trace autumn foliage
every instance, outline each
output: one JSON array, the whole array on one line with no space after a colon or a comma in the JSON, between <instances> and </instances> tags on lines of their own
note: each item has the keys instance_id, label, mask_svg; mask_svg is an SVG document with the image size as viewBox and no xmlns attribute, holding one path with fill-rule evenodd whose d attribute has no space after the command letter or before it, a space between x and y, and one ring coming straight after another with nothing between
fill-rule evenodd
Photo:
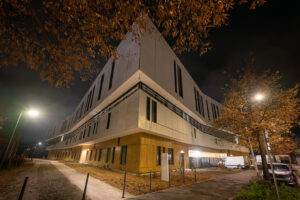
<instances>
[{"instance_id":1,"label":"autumn foliage","mask_svg":"<svg viewBox=\"0 0 300 200\"><path fill-rule=\"evenodd\" d=\"M268 70L261 74L256 73L251 63L246 68L241 71L239 71L237 76L231 79L230 83L224 88L225 92L224 108L222 111L222 116L215 121L214 125L215 127L229 130L233 133L241 137L241 141L244 145L249 146L248 139L249 138L256 151L259 152L258 147L257 133L266 133L268 140L271 146L271 150L273 154L289 154L298 146L293 138L294 134L291 132L291 128L300 124L299 121L300 109L299 84L297 84L293 87L285 90L280 83L281 77L279 72L272 72ZM263 95L263 99L259 101L255 100L255 95L259 93Z\"/></svg>"},{"instance_id":2,"label":"autumn foliage","mask_svg":"<svg viewBox=\"0 0 300 200\"><path fill-rule=\"evenodd\" d=\"M208 38L209 31L213 28L228 24L229 18L229 12L237 5L249 2L250 9L254 9L259 5L265 4L265 0L191 0L187 1L181 0L156 0L152 1L144 0L111 0L107 1L71 0L0 0L0 67L7 66L17 66L23 63L29 68L39 72L42 79L57 87L69 87L78 74L83 81L90 78L95 72L99 71L100 58L106 58L112 55L117 56L115 50L119 41L125 38L125 33L132 30L132 23L137 23L142 31L147 31L144 18L149 17L160 30L165 37L171 39L173 49L178 53L185 51L198 51L202 54L208 51L211 47Z\"/></svg>"}]
</instances>

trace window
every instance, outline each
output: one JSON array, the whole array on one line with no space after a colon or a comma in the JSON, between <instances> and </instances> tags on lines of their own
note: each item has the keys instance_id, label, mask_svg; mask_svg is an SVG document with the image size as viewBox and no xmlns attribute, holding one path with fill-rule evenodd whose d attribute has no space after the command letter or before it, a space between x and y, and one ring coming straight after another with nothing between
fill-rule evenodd
<instances>
[{"instance_id":1,"label":"window","mask_svg":"<svg viewBox=\"0 0 300 200\"><path fill-rule=\"evenodd\" d=\"M92 92L91 91L91 96L89 104L89 109L92 107L94 94L95 88L95 87L94 85Z\"/></svg>"},{"instance_id":2,"label":"window","mask_svg":"<svg viewBox=\"0 0 300 200\"><path fill-rule=\"evenodd\" d=\"M216 108L217 117L220 117L219 107L217 105Z\"/></svg>"},{"instance_id":3,"label":"window","mask_svg":"<svg viewBox=\"0 0 300 200\"><path fill-rule=\"evenodd\" d=\"M107 152L106 163L108 163L110 159L111 150L110 146L108 149L107 147Z\"/></svg>"},{"instance_id":4,"label":"window","mask_svg":"<svg viewBox=\"0 0 300 200\"><path fill-rule=\"evenodd\" d=\"M96 148L94 159L94 161L96 161L97 157L98 148L97 150Z\"/></svg>"},{"instance_id":5,"label":"window","mask_svg":"<svg viewBox=\"0 0 300 200\"><path fill-rule=\"evenodd\" d=\"M102 153L102 149L99 149L98 160L99 161L101 161Z\"/></svg>"},{"instance_id":6,"label":"window","mask_svg":"<svg viewBox=\"0 0 300 200\"><path fill-rule=\"evenodd\" d=\"M194 136L196 139L196 129L194 127Z\"/></svg>"},{"instance_id":7,"label":"window","mask_svg":"<svg viewBox=\"0 0 300 200\"><path fill-rule=\"evenodd\" d=\"M102 89L103 85L104 77L104 73L101 77L100 82L98 96L97 100L100 100L101 96Z\"/></svg>"},{"instance_id":8,"label":"window","mask_svg":"<svg viewBox=\"0 0 300 200\"><path fill-rule=\"evenodd\" d=\"M82 103L80 108L80 112L79 117L80 119L82 117L83 111L84 103Z\"/></svg>"},{"instance_id":9,"label":"window","mask_svg":"<svg viewBox=\"0 0 300 200\"><path fill-rule=\"evenodd\" d=\"M109 129L110 125L110 123L111 113L108 113L107 124L106 129Z\"/></svg>"},{"instance_id":10,"label":"window","mask_svg":"<svg viewBox=\"0 0 300 200\"><path fill-rule=\"evenodd\" d=\"M117 142L117 146L120 146L120 138L118 138Z\"/></svg>"},{"instance_id":11,"label":"window","mask_svg":"<svg viewBox=\"0 0 300 200\"><path fill-rule=\"evenodd\" d=\"M160 165L161 163L161 147L159 146L157 146L157 165Z\"/></svg>"},{"instance_id":12,"label":"window","mask_svg":"<svg viewBox=\"0 0 300 200\"><path fill-rule=\"evenodd\" d=\"M122 146L121 151L121 157L120 164L124 165L125 163L126 165L127 153L127 146Z\"/></svg>"},{"instance_id":13,"label":"window","mask_svg":"<svg viewBox=\"0 0 300 200\"><path fill-rule=\"evenodd\" d=\"M208 105L208 101L206 99L206 103L207 111L208 119L211 120L210 118L210 114Z\"/></svg>"},{"instance_id":14,"label":"window","mask_svg":"<svg viewBox=\"0 0 300 200\"><path fill-rule=\"evenodd\" d=\"M150 120L150 99L151 98L147 97L146 106L146 119L149 120Z\"/></svg>"},{"instance_id":15,"label":"window","mask_svg":"<svg viewBox=\"0 0 300 200\"><path fill-rule=\"evenodd\" d=\"M183 94L182 79L182 73L180 68L178 66L177 70L178 74L178 84L179 94L183 99Z\"/></svg>"},{"instance_id":16,"label":"window","mask_svg":"<svg viewBox=\"0 0 300 200\"><path fill-rule=\"evenodd\" d=\"M157 121L157 103L154 101L152 101L152 121L156 123Z\"/></svg>"},{"instance_id":17,"label":"window","mask_svg":"<svg viewBox=\"0 0 300 200\"><path fill-rule=\"evenodd\" d=\"M163 153L165 153L165 147L163 147Z\"/></svg>"},{"instance_id":18,"label":"window","mask_svg":"<svg viewBox=\"0 0 300 200\"><path fill-rule=\"evenodd\" d=\"M194 91L195 101L196 111L199 112L198 98L196 89L194 86Z\"/></svg>"},{"instance_id":19,"label":"window","mask_svg":"<svg viewBox=\"0 0 300 200\"><path fill-rule=\"evenodd\" d=\"M98 122L94 122L93 131L93 135L97 133Z\"/></svg>"},{"instance_id":20,"label":"window","mask_svg":"<svg viewBox=\"0 0 300 200\"><path fill-rule=\"evenodd\" d=\"M112 85L114 71L115 65L115 61L112 62L112 67L110 76L109 87L108 89L111 89Z\"/></svg>"},{"instance_id":21,"label":"window","mask_svg":"<svg viewBox=\"0 0 300 200\"><path fill-rule=\"evenodd\" d=\"M92 156L93 150L91 150L90 153L89 160L92 160Z\"/></svg>"},{"instance_id":22,"label":"window","mask_svg":"<svg viewBox=\"0 0 300 200\"><path fill-rule=\"evenodd\" d=\"M177 92L177 80L176 67L176 63L174 60L174 82L175 88L174 86L175 89L176 94Z\"/></svg>"},{"instance_id":23,"label":"window","mask_svg":"<svg viewBox=\"0 0 300 200\"><path fill-rule=\"evenodd\" d=\"M90 136L91 129L91 125L89 125L88 132L87 138L88 137Z\"/></svg>"},{"instance_id":24,"label":"window","mask_svg":"<svg viewBox=\"0 0 300 200\"><path fill-rule=\"evenodd\" d=\"M112 157L112 161L110 162L114 163L115 155L115 147L113 147Z\"/></svg>"},{"instance_id":25,"label":"window","mask_svg":"<svg viewBox=\"0 0 300 200\"><path fill-rule=\"evenodd\" d=\"M174 157L173 152L173 148L168 148L168 163L170 164L174 164Z\"/></svg>"}]
</instances>

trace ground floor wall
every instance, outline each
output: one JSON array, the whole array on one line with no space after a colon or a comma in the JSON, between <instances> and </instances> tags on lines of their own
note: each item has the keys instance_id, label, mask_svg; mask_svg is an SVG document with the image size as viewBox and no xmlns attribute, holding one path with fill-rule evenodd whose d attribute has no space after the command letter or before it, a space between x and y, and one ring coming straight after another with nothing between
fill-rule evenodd
<instances>
[{"instance_id":1,"label":"ground floor wall","mask_svg":"<svg viewBox=\"0 0 300 200\"><path fill-rule=\"evenodd\" d=\"M145 173L151 171L161 171L161 153L167 153L168 155L169 169L189 168L194 166L193 165L189 156L189 151L198 149L204 152L211 152L204 154L200 154L204 157L209 157L218 158L219 153L225 153L229 156L230 155L236 156L237 155L243 155L246 153L223 150L218 150L199 147L177 142L172 140L145 133L139 133L122 137L90 145L79 146L72 148L56 150L51 150L48 155L48 159L53 159L86 163L98 166L123 170L138 173Z\"/></svg>"}]
</instances>

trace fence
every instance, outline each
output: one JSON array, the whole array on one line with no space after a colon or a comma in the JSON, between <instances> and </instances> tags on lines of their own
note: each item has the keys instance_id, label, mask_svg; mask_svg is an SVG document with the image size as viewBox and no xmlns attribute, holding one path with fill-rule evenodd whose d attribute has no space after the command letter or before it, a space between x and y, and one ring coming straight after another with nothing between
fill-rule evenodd
<instances>
[{"instance_id":1,"label":"fence","mask_svg":"<svg viewBox=\"0 0 300 200\"><path fill-rule=\"evenodd\" d=\"M153 192L171 187L174 187L186 184L196 183L198 181L201 174L204 175L203 173L199 173L201 172L195 168L193 169L179 169L169 170L169 182L162 181L160 176L160 172L154 172L150 171L140 176L135 174L130 174L128 179L128 172L124 170L124 174L122 182L122 198L125 198L125 193L126 195L127 190L135 195ZM87 191L89 177L90 173L87 173L83 190L82 200L85 200ZM19 200L22 200L27 184L29 178L26 176L19 195ZM143 181L143 185L140 184L140 180ZM135 178L141 179L137 182Z\"/></svg>"}]
</instances>

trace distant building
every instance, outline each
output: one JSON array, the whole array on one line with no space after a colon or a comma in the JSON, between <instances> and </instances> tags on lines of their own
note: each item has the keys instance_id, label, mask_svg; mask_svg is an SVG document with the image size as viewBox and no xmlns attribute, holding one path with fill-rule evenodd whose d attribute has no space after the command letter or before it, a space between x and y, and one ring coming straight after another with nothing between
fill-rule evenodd
<instances>
[{"instance_id":1,"label":"distant building","mask_svg":"<svg viewBox=\"0 0 300 200\"><path fill-rule=\"evenodd\" d=\"M170 169L185 167L202 167L217 166L220 158L232 155L248 155L248 149L237 144L237 140L228 138L226 132L210 132L208 124L221 115L222 105L202 92L165 40L149 19L148 25L154 29L152 33L143 33L139 42L132 40L132 33L127 33L127 39L120 42L117 50L120 57L119 59L110 58L73 113L63 121L55 124L48 131L46 139L48 143L49 159L59 159L70 160L140 173L160 170L161 153L168 153Z\"/></svg>"}]
</instances>

